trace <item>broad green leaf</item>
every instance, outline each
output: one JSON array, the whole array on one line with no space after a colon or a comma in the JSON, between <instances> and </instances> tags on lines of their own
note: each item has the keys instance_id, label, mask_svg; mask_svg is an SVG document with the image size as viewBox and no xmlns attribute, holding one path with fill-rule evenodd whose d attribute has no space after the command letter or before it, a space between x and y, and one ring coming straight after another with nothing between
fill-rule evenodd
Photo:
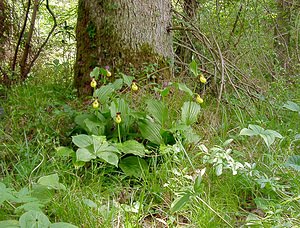
<instances>
[{"instance_id":1,"label":"broad green leaf","mask_svg":"<svg viewBox=\"0 0 300 228\"><path fill-rule=\"evenodd\" d=\"M288 167L290 167L294 169L295 170L300 172L300 155L292 155L294 156L290 156L287 161L285 165Z\"/></svg>"},{"instance_id":2,"label":"broad green leaf","mask_svg":"<svg viewBox=\"0 0 300 228\"><path fill-rule=\"evenodd\" d=\"M223 147L225 147L232 143L234 140L233 139L229 139L227 140L223 143Z\"/></svg>"},{"instance_id":3,"label":"broad green leaf","mask_svg":"<svg viewBox=\"0 0 300 228\"><path fill-rule=\"evenodd\" d=\"M98 135L103 135L105 131L105 122L100 122L99 120L95 121L89 119L85 119L84 124L85 122L86 128L87 128L89 133L91 134Z\"/></svg>"},{"instance_id":4,"label":"broad green leaf","mask_svg":"<svg viewBox=\"0 0 300 228\"><path fill-rule=\"evenodd\" d=\"M73 161L73 166L74 164L75 169L78 169L82 167L86 164L84 161Z\"/></svg>"},{"instance_id":5,"label":"broad green leaf","mask_svg":"<svg viewBox=\"0 0 300 228\"><path fill-rule=\"evenodd\" d=\"M126 154L133 154L142 157L145 155L145 149L144 145L134 140L128 140L123 143L119 144L117 144L118 149L123 153Z\"/></svg>"},{"instance_id":6,"label":"broad green leaf","mask_svg":"<svg viewBox=\"0 0 300 228\"><path fill-rule=\"evenodd\" d=\"M257 125L251 125L251 123L248 127L241 130L240 135L253 136L260 135L258 136L262 137L267 147L270 147L274 142L276 137L277 138L283 138L281 134L276 131L272 130L265 130L261 127Z\"/></svg>"},{"instance_id":7,"label":"broad green leaf","mask_svg":"<svg viewBox=\"0 0 300 228\"><path fill-rule=\"evenodd\" d=\"M38 184L34 184L32 187L32 195L34 195L41 203L46 204L52 200L54 196L55 193L56 192L51 189L49 189L47 188L49 187Z\"/></svg>"},{"instance_id":8,"label":"broad green leaf","mask_svg":"<svg viewBox=\"0 0 300 228\"><path fill-rule=\"evenodd\" d=\"M50 225L50 228L78 228L78 227L69 223L61 222L57 222L59 223L54 223Z\"/></svg>"},{"instance_id":9,"label":"broad green leaf","mask_svg":"<svg viewBox=\"0 0 300 228\"><path fill-rule=\"evenodd\" d=\"M89 199L83 199L83 202L88 206L92 208L97 208L97 204L93 201Z\"/></svg>"},{"instance_id":10,"label":"broad green leaf","mask_svg":"<svg viewBox=\"0 0 300 228\"><path fill-rule=\"evenodd\" d=\"M189 64L189 67L190 71L195 75L193 76L198 76L198 68L197 64L195 60L191 60L193 61Z\"/></svg>"},{"instance_id":11,"label":"broad green leaf","mask_svg":"<svg viewBox=\"0 0 300 228\"><path fill-rule=\"evenodd\" d=\"M255 132L252 130L247 128L243 128L240 132L240 135L245 136L253 136L257 135L257 132Z\"/></svg>"},{"instance_id":12,"label":"broad green leaf","mask_svg":"<svg viewBox=\"0 0 300 228\"><path fill-rule=\"evenodd\" d=\"M219 164L217 164L215 168L216 172L216 175L219 176L222 174L223 170L223 164L221 163Z\"/></svg>"},{"instance_id":13,"label":"broad green leaf","mask_svg":"<svg viewBox=\"0 0 300 228\"><path fill-rule=\"evenodd\" d=\"M132 82L134 79L134 77L132 76L128 76L124 74L122 74L123 80L126 85L130 87L132 83Z\"/></svg>"},{"instance_id":14,"label":"broad green leaf","mask_svg":"<svg viewBox=\"0 0 300 228\"><path fill-rule=\"evenodd\" d=\"M160 124L162 124L166 121L168 120L168 110L166 106L164 105L162 101L150 99L146 101L147 106L147 110L150 115Z\"/></svg>"},{"instance_id":15,"label":"broad green leaf","mask_svg":"<svg viewBox=\"0 0 300 228\"><path fill-rule=\"evenodd\" d=\"M123 79L116 79L112 84L112 85L115 91L116 90L120 90L123 86Z\"/></svg>"},{"instance_id":16,"label":"broad green leaf","mask_svg":"<svg viewBox=\"0 0 300 228\"><path fill-rule=\"evenodd\" d=\"M130 156L122 159L121 160L119 164L119 166L122 170L127 176L133 176L137 178L143 177L144 176L143 174L148 170L148 166L147 162L143 159L139 157L135 156Z\"/></svg>"},{"instance_id":17,"label":"broad green leaf","mask_svg":"<svg viewBox=\"0 0 300 228\"><path fill-rule=\"evenodd\" d=\"M72 142L77 146L81 148L84 148L89 146L92 145L93 142L91 137L87 135L81 134L80 135L74 136L72 136Z\"/></svg>"},{"instance_id":18,"label":"broad green leaf","mask_svg":"<svg viewBox=\"0 0 300 228\"><path fill-rule=\"evenodd\" d=\"M300 106L296 103L291 101L287 101L283 106L285 108L292 111L299 112L300 114Z\"/></svg>"},{"instance_id":19,"label":"broad green leaf","mask_svg":"<svg viewBox=\"0 0 300 228\"><path fill-rule=\"evenodd\" d=\"M56 151L57 156L62 157L70 157L74 155L76 153L73 150L73 149L66 147L60 146L62 147L58 147L57 146Z\"/></svg>"},{"instance_id":20,"label":"broad green leaf","mask_svg":"<svg viewBox=\"0 0 300 228\"><path fill-rule=\"evenodd\" d=\"M170 210L171 210L171 213L174 213L180 210L181 209L189 202L191 195L190 193L184 193L186 194L182 195L176 199L172 202Z\"/></svg>"},{"instance_id":21,"label":"broad green leaf","mask_svg":"<svg viewBox=\"0 0 300 228\"><path fill-rule=\"evenodd\" d=\"M58 174L53 174L45 176L44 176L38 179L37 183L43 186L45 186L49 189L62 190L66 190L66 188L63 184L59 183L59 179Z\"/></svg>"},{"instance_id":22,"label":"broad green leaf","mask_svg":"<svg viewBox=\"0 0 300 228\"><path fill-rule=\"evenodd\" d=\"M114 165L114 166L118 167L119 158L118 157L115 153L111 152L100 152L102 153L97 153L97 156L101 159L105 161L110 164Z\"/></svg>"},{"instance_id":23,"label":"broad green leaf","mask_svg":"<svg viewBox=\"0 0 300 228\"><path fill-rule=\"evenodd\" d=\"M139 128L143 137L143 138L147 139L153 143L160 145L163 141L161 134L160 135L161 126L160 124L149 119L145 119L145 120L140 121L138 125L139 125Z\"/></svg>"},{"instance_id":24,"label":"broad green leaf","mask_svg":"<svg viewBox=\"0 0 300 228\"><path fill-rule=\"evenodd\" d=\"M174 85L177 85L178 89L182 91L187 93L188 95L192 97L193 95L192 89L191 91L185 84L181 83L177 83Z\"/></svg>"},{"instance_id":25,"label":"broad green leaf","mask_svg":"<svg viewBox=\"0 0 300 228\"><path fill-rule=\"evenodd\" d=\"M30 211L25 213L20 217L19 222L21 228L45 228L49 227L51 223L50 222L47 216L41 212L37 211Z\"/></svg>"},{"instance_id":26,"label":"broad green leaf","mask_svg":"<svg viewBox=\"0 0 300 228\"><path fill-rule=\"evenodd\" d=\"M193 188L196 193L200 193L201 191L202 177L201 175L198 175L195 180Z\"/></svg>"},{"instance_id":27,"label":"broad green leaf","mask_svg":"<svg viewBox=\"0 0 300 228\"><path fill-rule=\"evenodd\" d=\"M278 138L282 139L283 137L281 134L276 131L272 130L265 130L263 133L263 134L268 135L272 135L276 138Z\"/></svg>"},{"instance_id":28,"label":"broad green leaf","mask_svg":"<svg viewBox=\"0 0 300 228\"><path fill-rule=\"evenodd\" d=\"M161 96L165 97L169 94L170 90L170 87L168 87L164 89L160 92Z\"/></svg>"},{"instance_id":29,"label":"broad green leaf","mask_svg":"<svg viewBox=\"0 0 300 228\"><path fill-rule=\"evenodd\" d=\"M91 160L96 158L96 155L92 153L91 152L91 151L85 148L79 148L76 152L76 160L78 161L89 162Z\"/></svg>"},{"instance_id":30,"label":"broad green leaf","mask_svg":"<svg viewBox=\"0 0 300 228\"><path fill-rule=\"evenodd\" d=\"M111 112L111 116L114 120L116 116L117 111L118 112L120 112L122 120L121 125L125 124L127 127L129 120L130 109L127 103L124 99L118 98L111 102L110 108L109 108Z\"/></svg>"},{"instance_id":31,"label":"broad green leaf","mask_svg":"<svg viewBox=\"0 0 300 228\"><path fill-rule=\"evenodd\" d=\"M100 136L92 135L93 147L94 154L96 155L99 150L100 150L104 143L105 143L105 147L106 145L107 147L108 143L106 140L106 136Z\"/></svg>"},{"instance_id":32,"label":"broad green leaf","mask_svg":"<svg viewBox=\"0 0 300 228\"><path fill-rule=\"evenodd\" d=\"M23 204L15 209L15 213L19 213L24 210L25 211L42 211L42 209L45 205L39 202L31 202Z\"/></svg>"},{"instance_id":33,"label":"broad green leaf","mask_svg":"<svg viewBox=\"0 0 300 228\"><path fill-rule=\"evenodd\" d=\"M0 206L4 201L9 200L7 201L14 200L15 198L13 194L13 192L11 188L7 188L4 183L1 183L0 181Z\"/></svg>"},{"instance_id":34,"label":"broad green leaf","mask_svg":"<svg viewBox=\"0 0 300 228\"><path fill-rule=\"evenodd\" d=\"M264 129L261 127L257 125L255 125L249 124L248 128L251 129L253 129L251 130L257 134L260 134L264 132Z\"/></svg>"},{"instance_id":35,"label":"broad green leaf","mask_svg":"<svg viewBox=\"0 0 300 228\"><path fill-rule=\"evenodd\" d=\"M87 131L89 130L86 127L86 125L85 120L88 119L94 122L98 121L97 120L97 118L94 114L90 114L84 113L86 114L81 114L76 116L75 119L75 123L83 129Z\"/></svg>"},{"instance_id":36,"label":"broad green leaf","mask_svg":"<svg viewBox=\"0 0 300 228\"><path fill-rule=\"evenodd\" d=\"M36 201L38 200L37 198L32 196L32 191L30 190L26 187L23 188L13 195L17 198L13 201L19 203L24 203Z\"/></svg>"},{"instance_id":37,"label":"broad green leaf","mask_svg":"<svg viewBox=\"0 0 300 228\"><path fill-rule=\"evenodd\" d=\"M184 124L189 125L190 125L196 122L199 114L201 110L201 109L200 105L194 102L185 102L182 107L181 110L182 110L181 115L181 119Z\"/></svg>"},{"instance_id":38,"label":"broad green leaf","mask_svg":"<svg viewBox=\"0 0 300 228\"><path fill-rule=\"evenodd\" d=\"M19 222L20 221L14 220L3 220L5 221L0 221L0 228L18 228L20 227Z\"/></svg>"},{"instance_id":39,"label":"broad green leaf","mask_svg":"<svg viewBox=\"0 0 300 228\"><path fill-rule=\"evenodd\" d=\"M90 71L90 77L94 77L92 78L98 79L100 72L100 68L99 67L95 67L91 73Z\"/></svg>"},{"instance_id":40,"label":"broad green leaf","mask_svg":"<svg viewBox=\"0 0 300 228\"><path fill-rule=\"evenodd\" d=\"M114 92L114 88L112 84L110 84L102 86L94 91L94 95L93 96L98 98L99 102L102 104L107 103L108 100L113 93Z\"/></svg>"}]
</instances>

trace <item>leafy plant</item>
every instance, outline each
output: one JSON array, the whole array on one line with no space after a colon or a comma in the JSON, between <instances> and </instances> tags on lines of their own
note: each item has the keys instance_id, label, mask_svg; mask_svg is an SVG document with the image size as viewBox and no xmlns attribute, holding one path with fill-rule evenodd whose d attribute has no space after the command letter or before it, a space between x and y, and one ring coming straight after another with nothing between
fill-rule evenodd
<instances>
[{"instance_id":1,"label":"leafy plant","mask_svg":"<svg viewBox=\"0 0 300 228\"><path fill-rule=\"evenodd\" d=\"M0 182L0 207L12 207L17 214L23 213L18 220L6 220L0 222L0 227L23 227L25 228L30 227L61 228L65 227L69 228L73 228L78 227L71 224L59 222L60 223L51 223L46 215L42 212L42 208L51 200L53 194L53 190L66 190L66 188L63 184L59 183L59 178L57 174L51 174L53 175L44 176L39 179L32 189L26 188L28 187L22 188L19 192L11 188L7 188L6 185Z\"/></svg>"},{"instance_id":2,"label":"leafy plant","mask_svg":"<svg viewBox=\"0 0 300 228\"><path fill-rule=\"evenodd\" d=\"M287 101L283 106L285 108L291 111L298 112L300 115L300 106L296 103L291 101Z\"/></svg>"},{"instance_id":3,"label":"leafy plant","mask_svg":"<svg viewBox=\"0 0 300 228\"><path fill-rule=\"evenodd\" d=\"M282 139L283 137L281 134L276 131L272 130L266 130L261 127L257 125L255 125L249 124L248 128L244 128L240 131L240 135L244 135L252 137L253 136L258 136L262 137L264 141L268 148L273 144L276 138Z\"/></svg>"},{"instance_id":4,"label":"leafy plant","mask_svg":"<svg viewBox=\"0 0 300 228\"><path fill-rule=\"evenodd\" d=\"M300 155L292 155L294 156L290 156L287 161L285 165L288 167L289 167L297 171L300 171Z\"/></svg>"},{"instance_id":5,"label":"leafy plant","mask_svg":"<svg viewBox=\"0 0 300 228\"><path fill-rule=\"evenodd\" d=\"M134 77L120 74L121 78L116 79L113 83L104 84L97 89L97 83L92 81L90 85L94 88L93 99L99 103L93 103L93 108L91 112L78 115L75 119L75 121L81 129L85 131L78 135L72 137L72 142L79 148L76 150L75 163L80 166L86 162L96 159L121 168L127 176L140 176L139 172L145 169L147 163L143 159L148 148L163 144L174 143L175 139L173 134L180 134L189 142L194 142L199 139L193 131L190 125L195 124L201 110L199 103L191 101L184 102L181 109L181 119L177 120L172 118L166 105L164 99L169 93L171 87L179 90L183 92L187 95L187 99L193 99L194 94L185 84L179 83L170 83L162 92L162 99L146 98L144 103L146 107L139 107L133 104L132 95L138 91ZM106 77L105 69L97 67L90 73L92 80L101 80L100 76ZM118 91L124 87L131 88L130 97ZM140 165L135 167L132 165L137 161ZM135 83L134 91L131 83ZM137 172L130 171L130 169L136 170ZM61 150L69 151L69 150L61 148ZM168 88L168 92L163 92ZM127 157L128 153L132 156Z\"/></svg>"},{"instance_id":6,"label":"leafy plant","mask_svg":"<svg viewBox=\"0 0 300 228\"><path fill-rule=\"evenodd\" d=\"M223 146L215 146L208 150L204 145L200 146L201 150L206 154L203 157L203 163L206 164L212 164L216 174L218 176L222 175L224 169L225 170L231 170L233 175L235 175L239 173L246 173L250 174L254 168L256 164L251 164L247 162L246 161L243 165L242 163L237 161L231 156L232 150L233 149L224 149L224 146L228 145L228 144L234 140L230 139L225 142L224 142Z\"/></svg>"}]
</instances>

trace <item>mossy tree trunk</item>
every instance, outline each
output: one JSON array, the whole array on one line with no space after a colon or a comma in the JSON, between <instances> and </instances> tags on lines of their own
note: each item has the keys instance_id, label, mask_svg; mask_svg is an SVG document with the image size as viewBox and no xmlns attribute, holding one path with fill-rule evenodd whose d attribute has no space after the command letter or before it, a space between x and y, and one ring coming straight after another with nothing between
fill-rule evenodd
<instances>
[{"instance_id":1,"label":"mossy tree trunk","mask_svg":"<svg viewBox=\"0 0 300 228\"><path fill-rule=\"evenodd\" d=\"M98 66L103 67L107 65L111 67L112 71L117 68L125 72L130 67L134 67L138 69L145 63L159 63L160 65L167 64L167 60L173 58L172 41L172 36L168 29L171 24L171 1L167 0L109 0L79 0L78 11L78 17L76 33L77 39L77 55L75 65L75 85L78 90L79 95L90 94L90 89L89 85L90 79L89 74L94 67Z\"/></svg>"}]
</instances>

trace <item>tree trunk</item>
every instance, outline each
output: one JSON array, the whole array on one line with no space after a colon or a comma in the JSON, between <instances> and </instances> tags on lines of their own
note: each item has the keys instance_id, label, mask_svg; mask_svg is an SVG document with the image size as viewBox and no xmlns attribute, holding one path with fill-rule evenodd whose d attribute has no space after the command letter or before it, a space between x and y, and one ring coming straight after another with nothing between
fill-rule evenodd
<instances>
[{"instance_id":1,"label":"tree trunk","mask_svg":"<svg viewBox=\"0 0 300 228\"><path fill-rule=\"evenodd\" d=\"M291 8L292 6L291 1L283 0L277 0L277 8L278 12L274 34L275 36L274 45L275 51L277 55L277 60L282 68L286 70L288 66L290 59L289 55L290 35L290 26L291 12Z\"/></svg>"},{"instance_id":2,"label":"tree trunk","mask_svg":"<svg viewBox=\"0 0 300 228\"><path fill-rule=\"evenodd\" d=\"M162 66L167 64L167 60L173 58L172 41L172 36L168 29L171 24L171 2L167 0L115 0L111 1L105 0L79 0L78 11L78 17L76 33L77 41L77 55L75 65L75 85L78 90L79 95L89 94L91 90L89 85L90 81L89 74L95 66L99 66L103 67L107 65L113 69L117 68L125 72L132 66L139 70L144 63L158 63Z\"/></svg>"}]
</instances>

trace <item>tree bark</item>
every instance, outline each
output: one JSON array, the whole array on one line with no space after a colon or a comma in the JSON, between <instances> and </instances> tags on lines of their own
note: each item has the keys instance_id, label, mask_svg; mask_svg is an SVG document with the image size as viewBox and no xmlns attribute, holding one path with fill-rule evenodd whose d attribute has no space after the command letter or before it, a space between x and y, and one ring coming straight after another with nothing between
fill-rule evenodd
<instances>
[{"instance_id":1,"label":"tree bark","mask_svg":"<svg viewBox=\"0 0 300 228\"><path fill-rule=\"evenodd\" d=\"M114 0L110 1L106 0L79 0L78 9L78 17L76 33L77 43L77 55L75 65L75 85L78 90L79 95L89 94L91 90L89 85L90 79L89 74L95 66L99 66L103 67L108 65L113 69L117 68L125 72L131 67L138 69L142 67L144 63L158 63L162 66L167 64L166 59L173 59L172 40L172 36L168 28L171 24L171 2L167 0Z\"/></svg>"},{"instance_id":2,"label":"tree bark","mask_svg":"<svg viewBox=\"0 0 300 228\"><path fill-rule=\"evenodd\" d=\"M275 51L277 55L277 60L282 68L286 70L288 67L290 60L289 54L290 38L290 29L291 11L292 5L291 1L285 0L277 0L277 8L278 12L277 16L275 29L274 34L275 35L274 44Z\"/></svg>"}]
</instances>

